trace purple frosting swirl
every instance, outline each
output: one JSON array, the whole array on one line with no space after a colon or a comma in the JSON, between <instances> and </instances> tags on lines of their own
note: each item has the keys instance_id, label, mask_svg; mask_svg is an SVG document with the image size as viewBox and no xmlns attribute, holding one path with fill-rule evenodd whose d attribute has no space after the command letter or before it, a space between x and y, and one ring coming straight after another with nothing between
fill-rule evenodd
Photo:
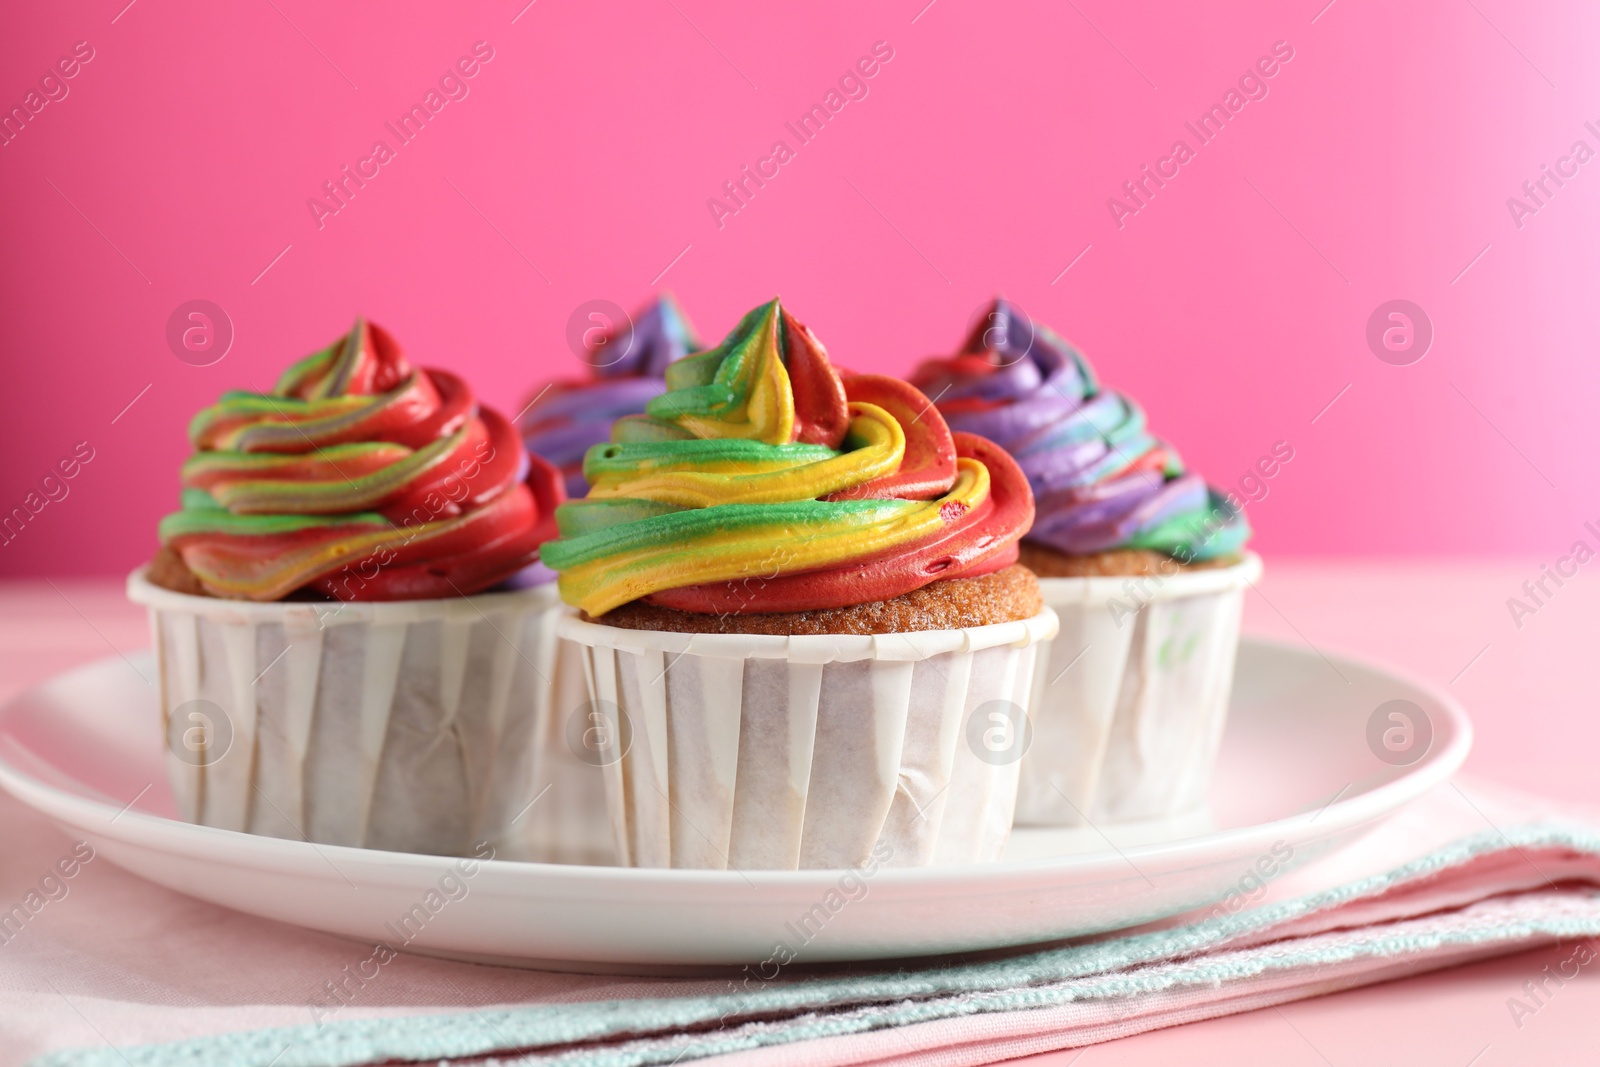
<instances>
[{"instance_id":1,"label":"purple frosting swirl","mask_svg":"<svg viewBox=\"0 0 1600 1067\"><path fill-rule=\"evenodd\" d=\"M993 439L1013 455L1028 478L1036 499L1036 519L1027 539L1068 554L1086 554L1121 548L1146 548L1168 553L1183 561L1214 558L1238 552L1250 534L1243 515L1195 474L1186 471L1176 451L1148 433L1144 412L1124 395L1100 388L1089 365L1073 347L1002 298L994 301L955 356L924 361L911 381L935 400L951 428Z\"/></svg>"}]
</instances>

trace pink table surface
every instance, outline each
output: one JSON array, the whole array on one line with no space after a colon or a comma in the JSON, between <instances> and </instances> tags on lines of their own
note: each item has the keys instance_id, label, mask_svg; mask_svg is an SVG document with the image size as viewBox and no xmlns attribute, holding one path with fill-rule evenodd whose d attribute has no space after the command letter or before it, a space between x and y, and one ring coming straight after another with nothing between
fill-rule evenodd
<instances>
[{"instance_id":1,"label":"pink table surface","mask_svg":"<svg viewBox=\"0 0 1600 1067\"><path fill-rule=\"evenodd\" d=\"M1453 691L1473 716L1478 738L1465 770L1475 775L1555 798L1600 802L1600 782L1592 770L1600 729L1594 710L1600 661L1600 579L1571 579L1517 628L1505 602L1540 572L1538 560L1365 562L1271 561L1261 588L1246 599L1248 632L1382 660ZM1506 1005L1525 983L1572 951L1559 946L1266 1010L1154 1032L1080 1050L1036 1057L1042 1065L1268 1063L1288 1065L1436 1063L1479 1066L1587 1061L1600 1038L1600 983L1586 970L1518 1026ZM146 646L143 615L124 601L118 581L62 579L0 583L0 700L77 663Z\"/></svg>"}]
</instances>

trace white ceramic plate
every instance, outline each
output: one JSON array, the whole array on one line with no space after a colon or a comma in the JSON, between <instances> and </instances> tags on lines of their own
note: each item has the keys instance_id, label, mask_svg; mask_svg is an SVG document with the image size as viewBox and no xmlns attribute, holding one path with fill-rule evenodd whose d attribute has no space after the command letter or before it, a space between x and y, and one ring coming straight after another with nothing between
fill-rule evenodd
<instances>
[{"instance_id":1,"label":"white ceramic plate","mask_svg":"<svg viewBox=\"0 0 1600 1067\"><path fill-rule=\"evenodd\" d=\"M1300 864L1339 847L1456 771L1470 747L1471 726L1458 705L1440 691L1377 667L1277 644L1246 640L1241 646L1233 705L1212 797L1216 830L1180 841L1140 845L1135 833L1112 842L1094 831L1018 832L1005 861L992 865L862 872L629 869L488 861L456 870L457 860L267 838L177 822L162 763L154 693L121 659L104 660L63 674L0 709L0 785L120 866L186 894L247 912L373 943L480 961L602 971L648 971L765 962L780 945L799 963L938 955L1047 941L1143 923L1219 900L1280 842ZM1407 766L1390 766L1368 747L1369 721L1380 704L1399 698L1421 707L1433 731L1427 753Z\"/></svg>"}]
</instances>

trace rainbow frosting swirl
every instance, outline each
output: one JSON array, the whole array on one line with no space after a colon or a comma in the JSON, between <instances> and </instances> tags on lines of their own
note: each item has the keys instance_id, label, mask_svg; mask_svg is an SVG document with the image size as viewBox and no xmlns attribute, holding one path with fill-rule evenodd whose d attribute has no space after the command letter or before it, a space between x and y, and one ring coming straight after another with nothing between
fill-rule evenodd
<instances>
[{"instance_id":1,"label":"rainbow frosting swirl","mask_svg":"<svg viewBox=\"0 0 1600 1067\"><path fill-rule=\"evenodd\" d=\"M517 422L528 450L560 467L569 497L582 497L588 488L582 472L583 458L592 446L609 441L612 422L622 416L642 413L648 401L665 391L663 376L667 365L702 347L689 322L669 295L663 295L627 324L607 333L589 346L584 361L593 369L590 378L554 382L539 391Z\"/></svg>"},{"instance_id":2,"label":"rainbow frosting swirl","mask_svg":"<svg viewBox=\"0 0 1600 1067\"><path fill-rule=\"evenodd\" d=\"M1149 433L1143 411L1129 398L1099 386L1089 365L1074 348L1003 299L996 299L955 356L924 361L911 380L935 398L952 428L992 438L1015 457L1032 486L1038 513L1027 540L1074 556L1116 549L1150 549L1187 562L1232 556L1241 549L1251 532L1242 512L1185 467L1175 450Z\"/></svg>"},{"instance_id":3,"label":"rainbow frosting swirl","mask_svg":"<svg viewBox=\"0 0 1600 1067\"><path fill-rule=\"evenodd\" d=\"M348 335L289 367L269 394L233 390L194 418L188 432L197 452L182 467L182 509L161 520L160 536L211 594L228 598L272 602L302 590L345 600L427 599L474 593L496 584L536 560L540 543L554 533L553 512L564 496L556 469L528 456L508 420L478 405L468 385L447 371L412 367L396 342L382 329L358 319Z\"/></svg>"},{"instance_id":4,"label":"rainbow frosting swirl","mask_svg":"<svg viewBox=\"0 0 1600 1067\"><path fill-rule=\"evenodd\" d=\"M543 546L544 563L558 571L562 598L595 616L636 599L680 610L712 613L801 611L845 607L899 596L940 579L981 575L1015 562L1018 541L1033 517L1032 497L1019 467L994 444L969 434L953 434L925 396L906 383L879 375L839 375L819 341L775 300L748 313L718 347L674 362L665 372L666 392L647 403L645 415L623 417L614 424L610 443L591 447L583 464L589 495L557 509L560 538Z\"/></svg>"}]
</instances>

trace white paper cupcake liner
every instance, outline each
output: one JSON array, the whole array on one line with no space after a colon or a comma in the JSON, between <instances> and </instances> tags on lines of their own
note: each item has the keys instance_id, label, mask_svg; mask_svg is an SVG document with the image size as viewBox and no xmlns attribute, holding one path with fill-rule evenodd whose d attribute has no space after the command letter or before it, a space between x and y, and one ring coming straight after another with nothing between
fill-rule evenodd
<instances>
[{"instance_id":1,"label":"white paper cupcake liner","mask_svg":"<svg viewBox=\"0 0 1600 1067\"><path fill-rule=\"evenodd\" d=\"M873 856L889 866L973 863L997 859L1011 826L1036 647L1056 631L1056 616L1048 609L1028 620L964 629L878 635L793 636L688 634L609 627L566 616L559 633L586 649L594 743L601 752L613 835L620 862L633 866L756 869L843 868L863 865Z\"/></svg>"},{"instance_id":2,"label":"white paper cupcake liner","mask_svg":"<svg viewBox=\"0 0 1600 1067\"><path fill-rule=\"evenodd\" d=\"M128 596L148 607L160 678L160 701L169 777L182 818L194 823L272 836L334 844L446 855L469 854L485 841L503 858L556 859L581 846L585 815L601 856L609 852L599 773L574 781L560 773L559 757L542 752L559 700L555 624L561 609L553 587L432 600L385 602L281 602L260 604L180 594L150 584L139 570L129 577ZM567 833L554 844L538 831L558 814ZM565 686L574 686L570 661Z\"/></svg>"},{"instance_id":3,"label":"white paper cupcake liner","mask_svg":"<svg viewBox=\"0 0 1600 1067\"><path fill-rule=\"evenodd\" d=\"M1206 796L1228 708L1245 587L1261 575L1260 558L1248 552L1237 564L1223 568L1181 568L1169 576L1131 577L1040 578L1041 593L1060 618L1060 632L1039 656L1030 708L1035 737L1022 763L1016 819L1018 825L1070 827L1138 823L1186 828L1205 816Z\"/></svg>"},{"instance_id":4,"label":"white paper cupcake liner","mask_svg":"<svg viewBox=\"0 0 1600 1067\"><path fill-rule=\"evenodd\" d=\"M533 752L533 780L538 800L520 820L526 857L540 862L599 865L616 865L607 807L604 777L598 761L581 747L581 733L576 732L573 714L589 699L583 647L556 636L557 618L567 611L551 585L550 617L542 632L555 643L550 685L541 697L535 720L540 724Z\"/></svg>"}]
</instances>

